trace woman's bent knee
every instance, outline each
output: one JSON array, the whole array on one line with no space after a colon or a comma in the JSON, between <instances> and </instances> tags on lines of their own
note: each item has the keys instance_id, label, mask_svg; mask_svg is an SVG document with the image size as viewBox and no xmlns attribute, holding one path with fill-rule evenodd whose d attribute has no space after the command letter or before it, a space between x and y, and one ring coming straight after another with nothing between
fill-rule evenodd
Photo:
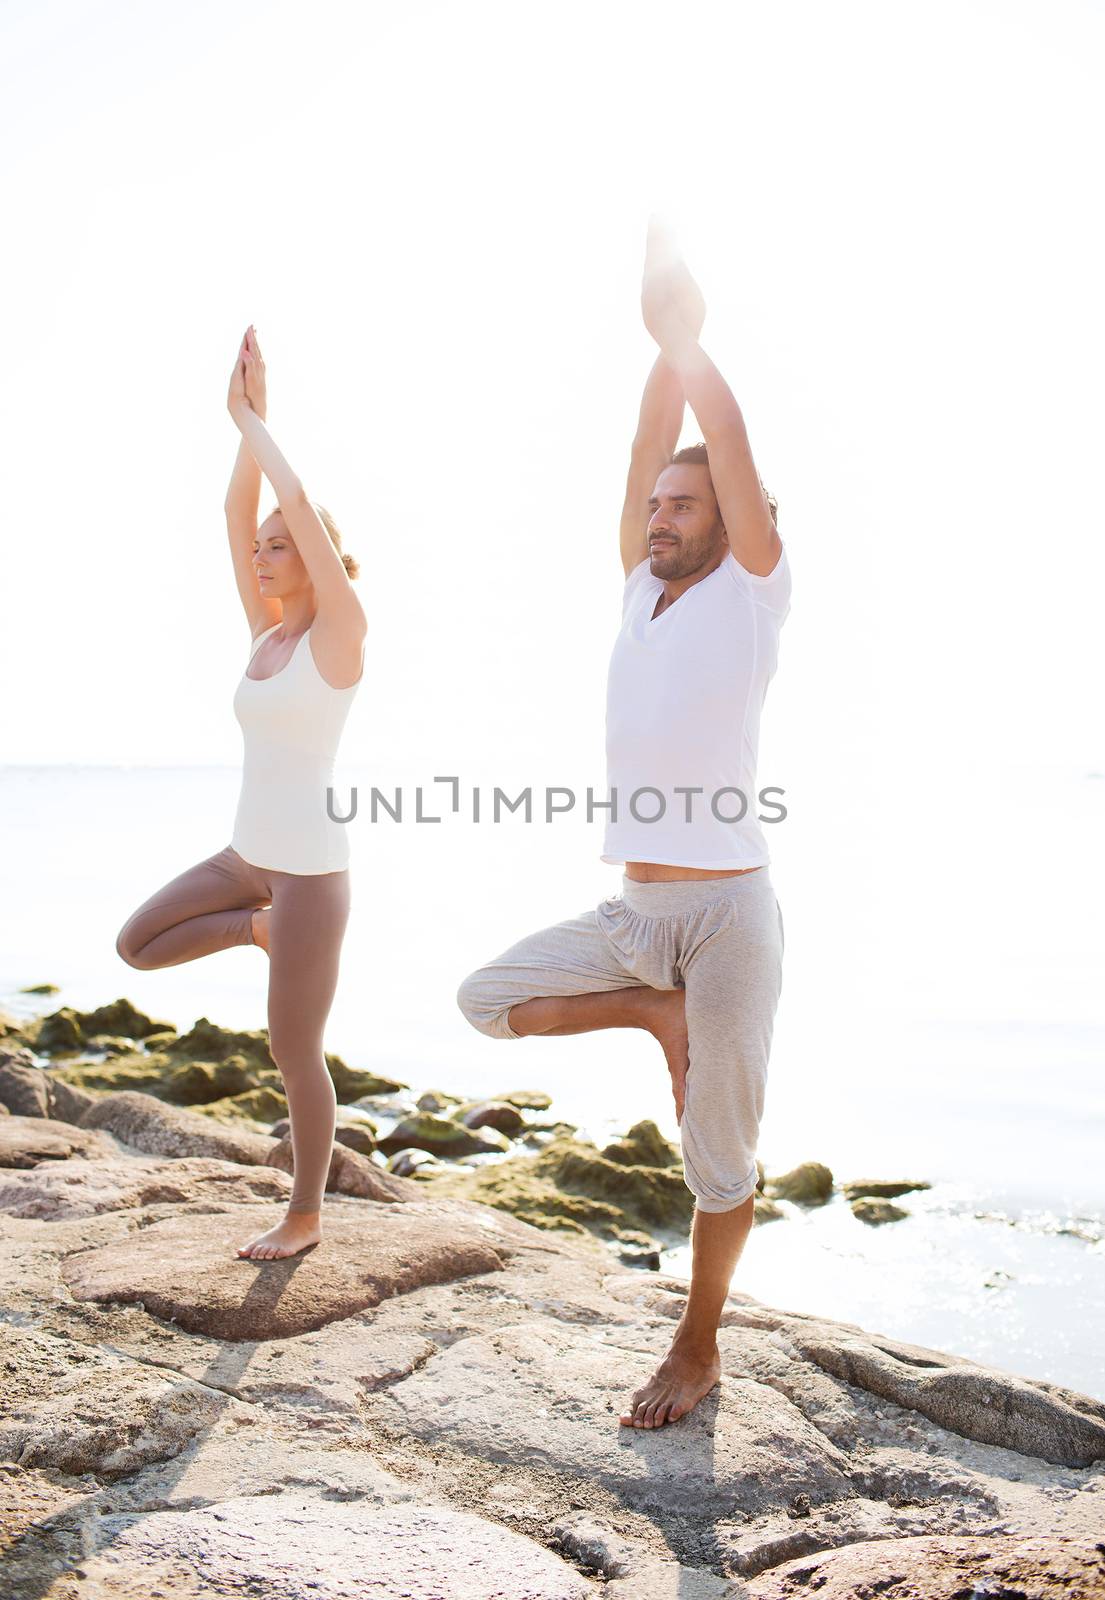
<instances>
[{"instance_id":1,"label":"woman's bent knee","mask_svg":"<svg viewBox=\"0 0 1105 1600\"><path fill-rule=\"evenodd\" d=\"M142 960L142 951L129 931L130 927L129 923L122 928L117 936L115 946L118 956L128 965L138 970L145 970L149 969L149 963Z\"/></svg>"}]
</instances>

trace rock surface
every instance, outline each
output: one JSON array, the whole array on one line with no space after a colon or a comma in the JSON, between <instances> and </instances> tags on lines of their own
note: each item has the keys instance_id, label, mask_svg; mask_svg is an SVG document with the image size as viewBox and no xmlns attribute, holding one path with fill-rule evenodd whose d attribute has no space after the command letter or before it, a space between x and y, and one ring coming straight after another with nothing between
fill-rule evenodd
<instances>
[{"instance_id":1,"label":"rock surface","mask_svg":"<svg viewBox=\"0 0 1105 1600\"><path fill-rule=\"evenodd\" d=\"M10 1114L0 1121L0 1168L30 1168L47 1161L63 1162L75 1156L110 1155L115 1150L110 1141L98 1133L47 1118Z\"/></svg>"},{"instance_id":2,"label":"rock surface","mask_svg":"<svg viewBox=\"0 0 1105 1600\"><path fill-rule=\"evenodd\" d=\"M860 1221L869 1225L876 1225L904 1219L910 1214L905 1209L894 1205L889 1200L872 1196L859 1196L851 1202L851 1213Z\"/></svg>"},{"instance_id":3,"label":"rock surface","mask_svg":"<svg viewBox=\"0 0 1105 1600\"><path fill-rule=\"evenodd\" d=\"M288 1198L292 1186L289 1176L272 1168L247 1167L209 1158L184 1158L175 1162L133 1159L129 1161L74 1159L0 1175L0 1213L26 1219L57 1220L97 1215L109 1211L164 1205L207 1207L263 1201L274 1203Z\"/></svg>"},{"instance_id":4,"label":"rock surface","mask_svg":"<svg viewBox=\"0 0 1105 1600\"><path fill-rule=\"evenodd\" d=\"M335 1143L326 1182L326 1191L379 1201L397 1201L417 1197L418 1190L402 1178L389 1173L364 1156L340 1143ZM292 1173L294 1164L291 1137L285 1137L276 1142L265 1141L267 1151L266 1164Z\"/></svg>"},{"instance_id":5,"label":"rock surface","mask_svg":"<svg viewBox=\"0 0 1105 1600\"><path fill-rule=\"evenodd\" d=\"M687 1300L684 1282L622 1269L590 1239L553 1234L472 1201L484 1180L520 1158L475 1170L455 1196L434 1179L400 1180L342 1146L343 1182L369 1196L327 1199L323 1244L286 1262L238 1261L235 1246L277 1216L289 1179L270 1159L283 1144L130 1091L105 1095L60 1132L54 1101L22 1060L14 1089L54 1114L0 1116L16 1150L54 1148L37 1164L0 1172L0 1551L10 1600L97 1600L127 1596L430 1600L898 1600L1090 1600L1105 1593L1105 1402L846 1324L774 1308L734 1291L719 1333L724 1379L686 1419L654 1432L619 1427L617 1416L629 1394L662 1358ZM562 1138L534 1161L578 1184L580 1206L609 1207L609 1227L679 1201L680 1171L650 1133L635 1129L605 1152Z\"/></svg>"},{"instance_id":6,"label":"rock surface","mask_svg":"<svg viewBox=\"0 0 1105 1600\"><path fill-rule=\"evenodd\" d=\"M24 1047L0 1047L0 1102L13 1114L79 1122L82 1115L92 1103L95 1096L85 1090L73 1088L38 1066L29 1050Z\"/></svg>"},{"instance_id":7,"label":"rock surface","mask_svg":"<svg viewBox=\"0 0 1105 1600\"><path fill-rule=\"evenodd\" d=\"M236 1497L211 1507L105 1520L103 1549L82 1566L97 1596L134 1600L136 1577L147 1593L171 1592L175 1600L244 1592L295 1600L308 1593L316 1600L363 1600L370 1596L402 1596L418 1600L491 1600L585 1600L596 1592L568 1563L532 1540L469 1513L431 1506L342 1504L299 1493L279 1497Z\"/></svg>"},{"instance_id":8,"label":"rock surface","mask_svg":"<svg viewBox=\"0 0 1105 1600\"><path fill-rule=\"evenodd\" d=\"M286 1260L263 1262L235 1258L236 1247L260 1230L254 1208L229 1207L212 1216L190 1215L157 1222L120 1242L86 1250L67 1259L61 1272L75 1299L122 1304L140 1303L148 1313L190 1331L227 1339L271 1339L299 1335L377 1304L385 1298L458 1277L501 1271L504 1255L502 1218L482 1228L437 1206L430 1215L412 1205L329 1221L326 1244Z\"/></svg>"},{"instance_id":9,"label":"rock surface","mask_svg":"<svg viewBox=\"0 0 1105 1600\"><path fill-rule=\"evenodd\" d=\"M769 1584L757 1586L756 1593L763 1600L789 1600L815 1593L819 1600L855 1600L872 1595L897 1600L1070 1600L1105 1594L1105 1543L1082 1539L1056 1539L1045 1535L1025 1538L905 1538L889 1544L867 1541L783 1565Z\"/></svg>"},{"instance_id":10,"label":"rock surface","mask_svg":"<svg viewBox=\"0 0 1105 1600\"><path fill-rule=\"evenodd\" d=\"M171 1157L208 1156L248 1165L265 1165L272 1148L271 1141L265 1135L215 1123L197 1112L166 1104L138 1091L120 1091L96 1100L82 1119L83 1127L105 1129L130 1146L147 1154Z\"/></svg>"},{"instance_id":11,"label":"rock surface","mask_svg":"<svg viewBox=\"0 0 1105 1600\"><path fill-rule=\"evenodd\" d=\"M114 1355L32 1330L0 1326L0 1358L5 1374L5 1404L0 1426L0 1456L23 1466L51 1467L69 1475L92 1473L110 1480L152 1462L176 1456L187 1442L208 1426L222 1408L201 1385Z\"/></svg>"}]
</instances>

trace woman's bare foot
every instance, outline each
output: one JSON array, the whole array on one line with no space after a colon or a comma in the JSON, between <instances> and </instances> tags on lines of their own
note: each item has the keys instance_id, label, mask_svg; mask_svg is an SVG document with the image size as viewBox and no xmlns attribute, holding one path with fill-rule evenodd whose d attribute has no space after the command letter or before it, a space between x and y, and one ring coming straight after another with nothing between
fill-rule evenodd
<instances>
[{"instance_id":1,"label":"woman's bare foot","mask_svg":"<svg viewBox=\"0 0 1105 1600\"><path fill-rule=\"evenodd\" d=\"M721 1375L720 1357L715 1344L711 1352L693 1352L681 1349L674 1341L671 1349L644 1386L633 1393L629 1406L619 1419L621 1424L644 1428L654 1428L677 1420L691 1410L719 1382Z\"/></svg>"},{"instance_id":2,"label":"woman's bare foot","mask_svg":"<svg viewBox=\"0 0 1105 1600\"><path fill-rule=\"evenodd\" d=\"M271 913L271 907L266 907L252 912L251 923L251 934L254 943L262 948L268 953L269 949L269 925Z\"/></svg>"},{"instance_id":3,"label":"woman's bare foot","mask_svg":"<svg viewBox=\"0 0 1105 1600\"><path fill-rule=\"evenodd\" d=\"M275 1227L262 1234L238 1250L238 1257L258 1260L283 1259L321 1241L320 1212L308 1213L287 1213L283 1220Z\"/></svg>"},{"instance_id":4,"label":"woman's bare foot","mask_svg":"<svg viewBox=\"0 0 1105 1600\"><path fill-rule=\"evenodd\" d=\"M660 1042L667 1062L675 1104L677 1121L681 1121L685 1100L685 1088L689 1062L688 1034L685 1010L685 989L680 987L674 990L647 989L641 992L640 999L643 1009L642 1024Z\"/></svg>"}]
</instances>

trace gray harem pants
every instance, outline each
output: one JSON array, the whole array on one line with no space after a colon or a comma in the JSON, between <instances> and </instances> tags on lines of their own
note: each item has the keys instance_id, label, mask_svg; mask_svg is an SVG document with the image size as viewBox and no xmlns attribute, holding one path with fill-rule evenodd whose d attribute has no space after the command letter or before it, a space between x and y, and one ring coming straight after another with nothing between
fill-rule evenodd
<instances>
[{"instance_id":1,"label":"gray harem pants","mask_svg":"<svg viewBox=\"0 0 1105 1600\"><path fill-rule=\"evenodd\" d=\"M642 883L622 876L622 893L573 918L529 935L465 978L456 996L463 1014L478 1029L493 1039L518 1039L507 1021L510 1008L532 998L597 992L642 985L664 990L684 986L689 1045L685 1108L680 1127L685 1181L702 1212L723 1212L737 1207L756 1191L755 1153L764 1104L770 1044L780 991L784 938L782 914L766 866L731 878Z\"/></svg>"}]
</instances>

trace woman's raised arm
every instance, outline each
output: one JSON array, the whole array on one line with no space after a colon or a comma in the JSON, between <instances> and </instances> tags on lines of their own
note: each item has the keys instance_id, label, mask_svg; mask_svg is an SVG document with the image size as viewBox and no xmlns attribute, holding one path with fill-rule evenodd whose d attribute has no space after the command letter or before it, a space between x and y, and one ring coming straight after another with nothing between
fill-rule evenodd
<instances>
[{"instance_id":1,"label":"woman's raised arm","mask_svg":"<svg viewBox=\"0 0 1105 1600\"><path fill-rule=\"evenodd\" d=\"M363 614L340 555L306 493L305 488L272 437L246 392L246 385L252 385L252 373L264 369L247 344L244 355L243 385L240 391L232 381L227 406L257 464L271 484L290 535L317 594L320 614L351 617Z\"/></svg>"},{"instance_id":2,"label":"woman's raised arm","mask_svg":"<svg viewBox=\"0 0 1105 1600\"><path fill-rule=\"evenodd\" d=\"M261 471L246 441L241 438L224 504L228 535L235 577L240 597L254 636L279 622L282 617L282 605L278 599L267 600L260 593L253 561L253 547L257 537ZM236 358L231 387L238 383L245 398L245 360L247 351L255 347L255 333L251 325L244 335ZM250 403L264 420L267 405L263 367Z\"/></svg>"}]
</instances>

